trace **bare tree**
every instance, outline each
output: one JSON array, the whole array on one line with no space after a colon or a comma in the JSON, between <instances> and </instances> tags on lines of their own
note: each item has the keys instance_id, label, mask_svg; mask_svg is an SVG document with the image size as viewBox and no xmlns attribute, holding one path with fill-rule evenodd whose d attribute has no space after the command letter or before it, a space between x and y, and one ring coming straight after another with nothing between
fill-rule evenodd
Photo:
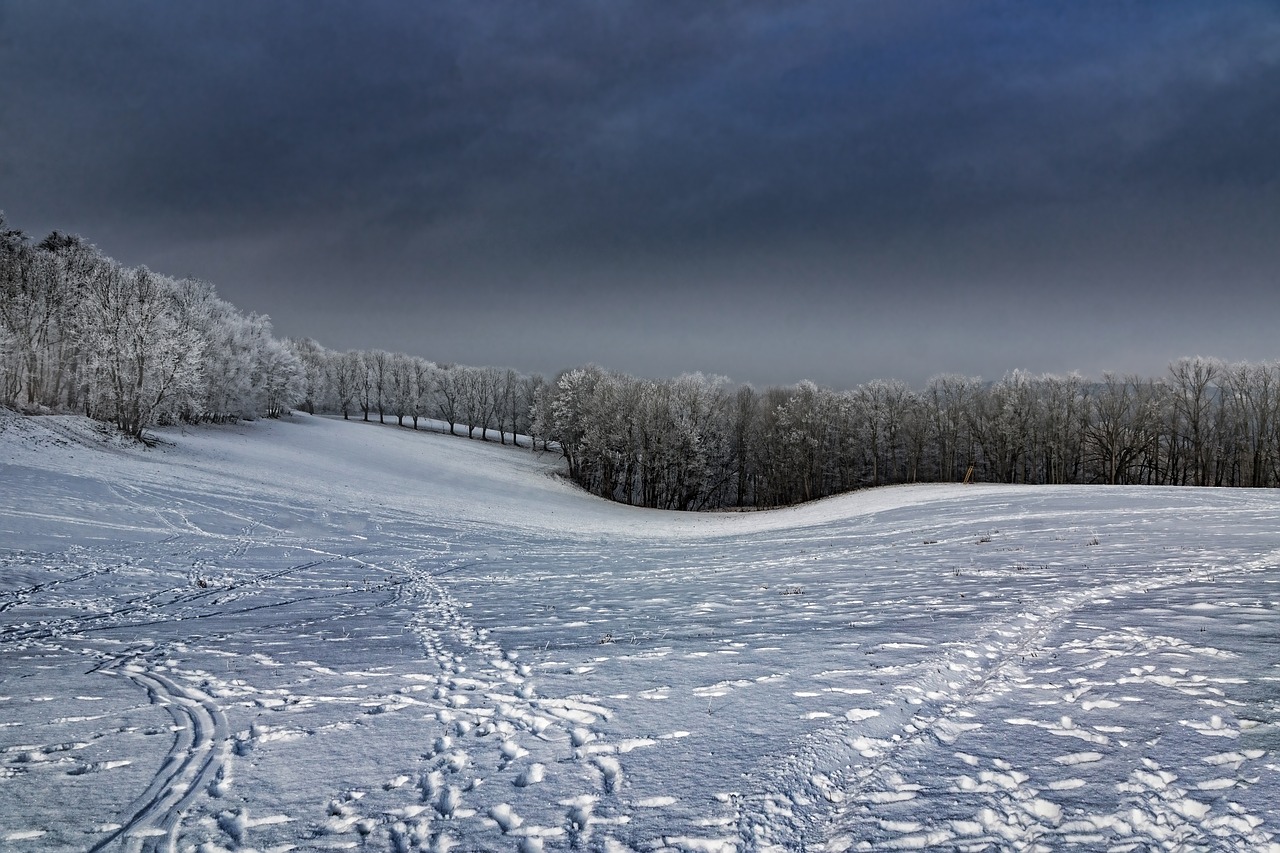
<instances>
[{"instance_id":1,"label":"bare tree","mask_svg":"<svg viewBox=\"0 0 1280 853\"><path fill-rule=\"evenodd\" d=\"M411 360L412 380L412 396L410 412L414 431L419 428L419 419L425 416L430 409L436 386L437 367L432 363L420 358L415 358Z\"/></svg>"},{"instance_id":2,"label":"bare tree","mask_svg":"<svg viewBox=\"0 0 1280 853\"><path fill-rule=\"evenodd\" d=\"M404 426L404 418L413 412L415 393L414 382L415 376L411 357L398 353L390 356L390 362L388 367L389 383L389 404L392 415L396 417L398 426Z\"/></svg>"},{"instance_id":3,"label":"bare tree","mask_svg":"<svg viewBox=\"0 0 1280 853\"><path fill-rule=\"evenodd\" d=\"M1189 453L1193 485L1201 486L1209 484L1211 477L1213 426L1213 409L1220 399L1216 383L1223 370L1223 364L1219 360L1196 357L1179 359L1170 366L1176 410L1180 418L1181 438Z\"/></svg>"},{"instance_id":4,"label":"bare tree","mask_svg":"<svg viewBox=\"0 0 1280 853\"><path fill-rule=\"evenodd\" d=\"M436 375L435 392L438 414L449 426L450 435L456 434L456 426L461 415L461 403L463 395L464 377L465 369L452 364L443 364Z\"/></svg>"},{"instance_id":5,"label":"bare tree","mask_svg":"<svg viewBox=\"0 0 1280 853\"><path fill-rule=\"evenodd\" d=\"M372 411L378 404L374 369L370 352L361 352L359 358L359 372L357 378L357 401L362 413L362 420L368 423Z\"/></svg>"},{"instance_id":6,"label":"bare tree","mask_svg":"<svg viewBox=\"0 0 1280 853\"><path fill-rule=\"evenodd\" d=\"M379 415L379 423L385 423L385 415L391 392L391 370L392 358L389 352L382 350L374 350L368 354L368 363L373 387L374 403Z\"/></svg>"},{"instance_id":7,"label":"bare tree","mask_svg":"<svg viewBox=\"0 0 1280 853\"><path fill-rule=\"evenodd\" d=\"M514 445L519 445L516 436L520 377L513 369L498 370L494 383L494 419L501 443L505 445L506 429L510 426Z\"/></svg>"},{"instance_id":8,"label":"bare tree","mask_svg":"<svg viewBox=\"0 0 1280 853\"><path fill-rule=\"evenodd\" d=\"M355 404L363 376L363 368L359 352L348 351L344 353L329 353L327 373L332 389L332 399L345 420L349 419L351 409Z\"/></svg>"}]
</instances>

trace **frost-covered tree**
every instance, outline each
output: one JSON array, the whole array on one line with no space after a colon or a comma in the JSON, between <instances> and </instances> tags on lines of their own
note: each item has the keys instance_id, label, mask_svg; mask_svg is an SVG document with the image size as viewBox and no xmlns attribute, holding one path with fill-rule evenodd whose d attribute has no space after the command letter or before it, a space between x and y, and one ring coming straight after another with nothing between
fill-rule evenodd
<instances>
[{"instance_id":1,"label":"frost-covered tree","mask_svg":"<svg viewBox=\"0 0 1280 853\"><path fill-rule=\"evenodd\" d=\"M415 375L412 358L401 353L396 353L391 356L389 369L390 383L389 403L391 414L396 417L398 426L403 426L405 416L411 416L414 409L416 390L414 384Z\"/></svg>"},{"instance_id":2,"label":"frost-covered tree","mask_svg":"<svg viewBox=\"0 0 1280 853\"><path fill-rule=\"evenodd\" d=\"M410 414L414 431L418 429L420 418L427 416L433 404L433 398L435 387L436 366L431 362L421 358L412 358L411 363L411 393Z\"/></svg>"},{"instance_id":3,"label":"frost-covered tree","mask_svg":"<svg viewBox=\"0 0 1280 853\"><path fill-rule=\"evenodd\" d=\"M1280 464L1280 363L1269 362L1258 364L1239 363L1226 367L1225 396L1225 409L1235 437L1235 455L1230 465L1231 485L1266 486L1277 482L1277 468Z\"/></svg>"},{"instance_id":4,"label":"frost-covered tree","mask_svg":"<svg viewBox=\"0 0 1280 853\"><path fill-rule=\"evenodd\" d=\"M110 262L80 237L54 232L33 247L24 233L7 227L0 213L0 404L53 409L79 406L80 335L75 322L83 284L99 266Z\"/></svg>"},{"instance_id":5,"label":"frost-covered tree","mask_svg":"<svg viewBox=\"0 0 1280 853\"><path fill-rule=\"evenodd\" d=\"M254 377L259 399L259 409L266 417L277 418L287 414L294 402L304 395L304 370L300 361L285 343L266 336L260 348Z\"/></svg>"},{"instance_id":6,"label":"frost-covered tree","mask_svg":"<svg viewBox=\"0 0 1280 853\"><path fill-rule=\"evenodd\" d=\"M220 422L258 416L257 397L254 386L255 371L264 332L261 325L266 321L259 315L243 316L229 303L217 299L210 307L209 324L205 330L206 354L204 365L204 392L200 418Z\"/></svg>"},{"instance_id":7,"label":"frost-covered tree","mask_svg":"<svg viewBox=\"0 0 1280 853\"><path fill-rule=\"evenodd\" d=\"M107 265L87 285L81 331L89 354L88 363L90 410L99 418L113 421L124 432L137 437L169 403L180 404L198 386L204 340L181 312L176 283L143 268L129 270Z\"/></svg>"},{"instance_id":8,"label":"frost-covered tree","mask_svg":"<svg viewBox=\"0 0 1280 853\"><path fill-rule=\"evenodd\" d=\"M584 447L584 440L598 415L595 406L597 402L596 385L604 380L606 372L593 364L564 372L556 379L554 391L547 402L547 436L558 443L568 466L570 478L581 483L591 466L583 468L584 454L590 459L591 447Z\"/></svg>"},{"instance_id":9,"label":"frost-covered tree","mask_svg":"<svg viewBox=\"0 0 1280 853\"><path fill-rule=\"evenodd\" d=\"M1083 376L1073 373L1065 377L1051 376L1042 377L1040 398L1037 413L1041 442L1038 449L1041 482L1056 484L1078 482L1083 458L1083 445L1088 413L1088 388Z\"/></svg>"},{"instance_id":10,"label":"frost-covered tree","mask_svg":"<svg viewBox=\"0 0 1280 853\"><path fill-rule=\"evenodd\" d=\"M451 364L445 364L440 366L435 378L435 389L436 410L440 419L447 423L451 435L456 434L456 424L460 422L466 378L466 368Z\"/></svg>"},{"instance_id":11,"label":"frost-covered tree","mask_svg":"<svg viewBox=\"0 0 1280 853\"><path fill-rule=\"evenodd\" d=\"M363 352L359 354L359 368L357 374L356 399L362 413L362 421L369 422L371 413L376 405L377 396L375 390L376 386L373 367L370 353Z\"/></svg>"},{"instance_id":12,"label":"frost-covered tree","mask_svg":"<svg viewBox=\"0 0 1280 853\"><path fill-rule=\"evenodd\" d=\"M360 354L354 350L340 353L330 351L327 355L326 375L330 388L330 397L337 411L341 413L344 420L349 419L351 410L355 407L362 387L364 375L363 364Z\"/></svg>"},{"instance_id":13,"label":"frost-covered tree","mask_svg":"<svg viewBox=\"0 0 1280 853\"><path fill-rule=\"evenodd\" d=\"M374 350L368 354L366 359L369 372L369 377L372 383L373 403L378 413L380 423L385 423L385 416L391 394L391 376L392 354L384 350Z\"/></svg>"},{"instance_id":14,"label":"frost-covered tree","mask_svg":"<svg viewBox=\"0 0 1280 853\"><path fill-rule=\"evenodd\" d=\"M541 374L534 374L526 378L522 385L522 398L525 404L525 414L527 418L527 431L531 439L531 449L537 450L538 439L541 438L543 451L550 449L548 444L552 426L550 403L552 396L552 386Z\"/></svg>"},{"instance_id":15,"label":"frost-covered tree","mask_svg":"<svg viewBox=\"0 0 1280 853\"><path fill-rule=\"evenodd\" d=\"M856 424L866 444L866 452L870 465L871 485L879 485L885 482L900 482L905 480L906 449L902 441L905 416L912 397L910 390L903 382L878 380L866 384L857 389L851 398Z\"/></svg>"},{"instance_id":16,"label":"frost-covered tree","mask_svg":"<svg viewBox=\"0 0 1280 853\"><path fill-rule=\"evenodd\" d=\"M329 404L325 398L331 388L328 374L329 354L320 344L309 338L286 338L286 344L299 363L300 369L301 398L298 402L298 407L310 414L326 410Z\"/></svg>"},{"instance_id":17,"label":"frost-covered tree","mask_svg":"<svg viewBox=\"0 0 1280 853\"><path fill-rule=\"evenodd\" d=\"M506 444L506 433L509 427L512 434L513 443L516 443L516 421L519 417L518 408L520 377L513 369L497 369L494 381L495 398L494 413L495 426L499 433L500 443Z\"/></svg>"}]
</instances>

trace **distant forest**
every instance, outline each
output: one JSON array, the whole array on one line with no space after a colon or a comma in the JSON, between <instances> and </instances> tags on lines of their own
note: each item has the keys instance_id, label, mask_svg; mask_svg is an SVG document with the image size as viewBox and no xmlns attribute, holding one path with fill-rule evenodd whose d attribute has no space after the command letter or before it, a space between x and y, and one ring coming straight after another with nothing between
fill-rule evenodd
<instances>
[{"instance_id":1,"label":"distant forest","mask_svg":"<svg viewBox=\"0 0 1280 853\"><path fill-rule=\"evenodd\" d=\"M1280 362L1230 364L1203 357L1176 360L1162 378L1105 373L1099 380L1013 371L994 383L957 375L938 376L917 391L898 381L875 381L845 392L805 383L760 389L697 373L663 381L637 378L590 366L568 370L552 381L508 369L445 364L382 350L333 352L310 340L279 340L266 316L241 313L204 282L124 267L81 238L56 232L36 243L0 216L0 405L26 412L79 412L141 439L153 424L217 422L279 416L295 408L417 428L423 419L443 421L451 433L554 450L564 455L571 479L594 494L639 506L683 510L784 506L870 486L914 482L1082 483L1273 487L1280 484Z\"/></svg>"}]
</instances>

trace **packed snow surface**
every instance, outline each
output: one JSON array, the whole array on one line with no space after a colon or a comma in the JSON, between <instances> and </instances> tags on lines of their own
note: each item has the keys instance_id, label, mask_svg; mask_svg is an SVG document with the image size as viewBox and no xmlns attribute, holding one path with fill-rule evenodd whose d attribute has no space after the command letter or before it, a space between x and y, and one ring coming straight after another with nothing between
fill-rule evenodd
<instances>
[{"instance_id":1,"label":"packed snow surface","mask_svg":"<svg viewBox=\"0 0 1280 853\"><path fill-rule=\"evenodd\" d=\"M161 433L157 449L123 444L78 418L0 416L0 847L6 850L595 850L612 851L1146 849L1280 850L1280 495L1273 491L1148 488L925 486L873 490L777 512L682 515L629 508L589 497L554 476L554 456L392 427L298 416L284 421Z\"/></svg>"}]
</instances>

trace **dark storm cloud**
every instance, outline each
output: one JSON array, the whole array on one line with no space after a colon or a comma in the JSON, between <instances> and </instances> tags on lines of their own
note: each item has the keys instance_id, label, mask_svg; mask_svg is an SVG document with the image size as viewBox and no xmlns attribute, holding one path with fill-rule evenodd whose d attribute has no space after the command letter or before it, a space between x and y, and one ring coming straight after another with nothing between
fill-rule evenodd
<instances>
[{"instance_id":1,"label":"dark storm cloud","mask_svg":"<svg viewBox=\"0 0 1280 853\"><path fill-rule=\"evenodd\" d=\"M1193 328L1188 293L1211 279L1241 300L1273 288L1280 200L1280 12L1271 2L923 2L695 3L539 3L123 2L92 4L0 1L0 205L21 228L77 228L122 260L210 278L236 303L272 311L282 329L341 346L414 346L426 334L434 357L552 369L593 359L649 374L704 367L744 378L852 381L893 372L828 364L906 365L899 374L1034 366L1036 346L1056 346L1044 369L1082 367L1078 328L1034 337L1013 330L1078 298L1112 300L1123 314L1161 290L1173 296L1167 320ZM867 315L933 318L909 358L885 331ZM950 332L993 315L1009 319L1004 356ZM740 347L743 333L778 338L776 350ZM1184 352L1176 342L1159 342L1161 360Z\"/></svg>"}]
</instances>

